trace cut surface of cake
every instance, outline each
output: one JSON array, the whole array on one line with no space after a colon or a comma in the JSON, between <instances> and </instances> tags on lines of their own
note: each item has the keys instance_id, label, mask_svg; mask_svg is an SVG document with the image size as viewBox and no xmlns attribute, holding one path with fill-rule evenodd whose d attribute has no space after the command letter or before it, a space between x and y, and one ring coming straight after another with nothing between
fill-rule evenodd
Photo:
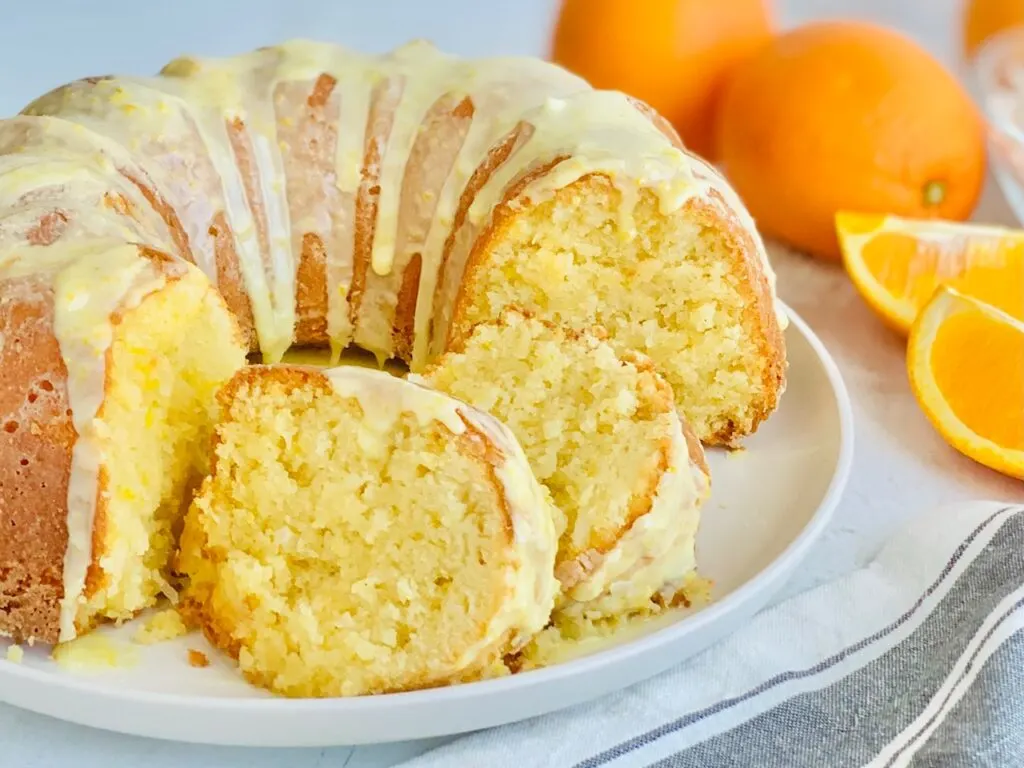
<instances>
[{"instance_id":1,"label":"cut surface of cake","mask_svg":"<svg viewBox=\"0 0 1024 768\"><path fill-rule=\"evenodd\" d=\"M551 506L511 433L492 417L446 395L380 372L346 367L324 371L292 366L254 366L241 371L220 395L223 415L216 429L213 467L186 518L178 566L190 581L181 607L189 621L202 627L209 640L235 658L248 680L288 696L345 696L421 688L506 674L505 660L547 624L558 586L552 574L557 543Z\"/></svg>"},{"instance_id":2,"label":"cut surface of cake","mask_svg":"<svg viewBox=\"0 0 1024 768\"><path fill-rule=\"evenodd\" d=\"M384 358L400 358L418 371L480 320L493 320L509 303L524 306L541 316L576 327L602 324L616 348L649 354L673 387L684 415L702 441L729 444L752 432L775 408L785 383L784 313L775 299L774 276L753 222L723 177L686 150L668 123L645 105L621 93L599 90L551 63L526 57L461 59L419 40L382 55L365 55L329 44L297 40L228 58L180 57L154 77L106 77L78 80L34 100L0 140L8 170L0 162L0 197L42 193L55 209L88 216L89 209L115 201L126 219L146 221L144 237L161 237L210 276L238 318L253 348L273 363L293 344L343 348L353 344Z\"/></svg>"},{"instance_id":3,"label":"cut surface of cake","mask_svg":"<svg viewBox=\"0 0 1024 768\"><path fill-rule=\"evenodd\" d=\"M172 591L168 568L183 508L198 474L203 471L215 392L246 360L238 325L202 272L161 252L118 241L88 240L60 245L17 247L0 254L0 517L0 632L18 641L67 642L102 620L126 620Z\"/></svg>"},{"instance_id":4,"label":"cut surface of cake","mask_svg":"<svg viewBox=\"0 0 1024 768\"><path fill-rule=\"evenodd\" d=\"M645 356L617 353L600 329L576 331L539 320L517 310L506 310L496 322L477 325L458 348L442 355L421 377L425 383L489 412L508 425L524 449L535 475L549 490L562 518L556 573L563 589L559 610L597 615L643 610L653 601L670 604L695 565L694 542L699 520L699 508L710 490L707 468L699 442L687 433L676 411L672 390Z\"/></svg>"},{"instance_id":5,"label":"cut surface of cake","mask_svg":"<svg viewBox=\"0 0 1024 768\"><path fill-rule=\"evenodd\" d=\"M455 342L477 323L495 319L508 305L524 306L541 318L576 327L598 324L608 331L608 341L620 352L638 351L650 357L671 385L681 412L700 440L713 444L731 444L753 431L775 408L783 386L785 362L781 334L770 303L758 292L763 290L762 267L745 256L753 250L751 234L737 224L716 226L717 208L693 198L672 216L664 215L665 201L649 189L627 191L607 177L590 176L561 189L535 206L511 206L499 209L476 244L459 291L448 342ZM631 211L624 222L622 205Z\"/></svg>"}]
</instances>

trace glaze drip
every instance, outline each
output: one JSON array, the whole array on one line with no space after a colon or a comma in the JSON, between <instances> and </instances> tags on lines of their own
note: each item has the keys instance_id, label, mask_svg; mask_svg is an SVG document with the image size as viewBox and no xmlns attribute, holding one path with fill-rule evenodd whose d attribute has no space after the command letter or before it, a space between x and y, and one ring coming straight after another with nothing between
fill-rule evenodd
<instances>
[{"instance_id":1,"label":"glaze drip","mask_svg":"<svg viewBox=\"0 0 1024 768\"><path fill-rule=\"evenodd\" d=\"M735 194L713 169L676 145L633 100L621 93L593 90L585 81L554 65L536 59L499 57L469 60L443 54L428 43L417 40L384 55L362 54L329 44L297 40L227 59L182 57L166 65L157 78L112 78L83 88L80 84L43 96L25 111L30 114L55 114L100 129L153 160L146 169L159 182L174 184L170 145L200 141L206 152L185 170L208 194L206 203L182 201L192 214L184 217L197 264L215 280L238 262L263 359L277 362L296 339L296 278L307 233L322 246L324 280L323 343L338 351L353 343L385 359L400 354L417 371L444 346L453 301L475 238L498 204L535 204L589 173L607 175L621 192L618 219L625 237L635 230L632 212L642 188L654 191L666 215L696 196L753 226ZM304 111L322 77L331 82L330 106L320 117L316 140L333 142L333 165L326 173L334 187L318 220L288 200L288 188L315 184L315 179L286 179L285 154L298 150L283 139L304 140L289 123ZM112 106L131 115L131 134L99 119ZM513 202L505 199L511 187L530 170L548 164L552 167L521 189ZM214 221L221 210L230 229L230 245L217 247ZM775 280L760 241L755 238L758 258L772 288ZM411 318L399 318L399 297L406 292ZM164 146L146 146L141 136L165 136ZM430 124L429 146L416 146Z\"/></svg>"}]
</instances>

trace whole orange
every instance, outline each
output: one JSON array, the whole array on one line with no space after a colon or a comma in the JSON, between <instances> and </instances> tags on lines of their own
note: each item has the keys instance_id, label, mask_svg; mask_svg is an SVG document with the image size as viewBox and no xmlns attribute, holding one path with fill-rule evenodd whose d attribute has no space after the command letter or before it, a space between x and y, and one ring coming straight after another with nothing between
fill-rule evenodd
<instances>
[{"instance_id":1,"label":"whole orange","mask_svg":"<svg viewBox=\"0 0 1024 768\"><path fill-rule=\"evenodd\" d=\"M718 122L718 148L722 167L763 232L826 260L841 257L834 222L838 210L896 214L912 218L966 219L975 207L985 174L985 145L981 118L965 90L943 66L913 41L892 30L860 22L834 21L808 24L779 37L737 68L724 96Z\"/></svg>"},{"instance_id":2,"label":"whole orange","mask_svg":"<svg viewBox=\"0 0 1024 768\"><path fill-rule=\"evenodd\" d=\"M966 0L963 7L962 28L962 44L964 53L969 57L973 55L981 44L997 33L1012 27L1024 25L1024 0Z\"/></svg>"},{"instance_id":3,"label":"whole orange","mask_svg":"<svg viewBox=\"0 0 1024 768\"><path fill-rule=\"evenodd\" d=\"M690 150L709 157L713 150L713 121L721 90L733 68L771 38L772 26L770 10L764 0L651 0L632 2L624 0L562 0L555 28L551 54L552 60L588 80L595 88L620 90L642 100L671 121Z\"/></svg>"}]
</instances>

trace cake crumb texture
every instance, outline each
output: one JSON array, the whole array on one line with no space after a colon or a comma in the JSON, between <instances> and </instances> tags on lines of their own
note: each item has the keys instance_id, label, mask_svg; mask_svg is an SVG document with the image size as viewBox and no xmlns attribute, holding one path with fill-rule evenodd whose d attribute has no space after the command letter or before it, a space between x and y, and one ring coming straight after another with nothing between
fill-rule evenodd
<instances>
[{"instance_id":1,"label":"cake crumb texture","mask_svg":"<svg viewBox=\"0 0 1024 768\"><path fill-rule=\"evenodd\" d=\"M600 615L577 612L557 612L548 626L534 637L510 662L517 672L558 664L607 649L613 645L623 643L680 619L685 613L706 607L712 600L712 582L694 572L686 577L669 600L652 600L638 608L615 615Z\"/></svg>"},{"instance_id":2,"label":"cake crumb texture","mask_svg":"<svg viewBox=\"0 0 1024 768\"><path fill-rule=\"evenodd\" d=\"M76 79L39 97L0 126L0 622L14 642L58 644L57 657L89 656L70 641L170 602L184 614L159 616L135 635L143 645L199 628L256 683L288 696L333 696L405 690L509 674L506 664L556 614L556 625L669 607L696 566L694 538L709 480L701 443L734 446L773 412L785 387L785 313L775 295L775 278L754 223L725 179L684 147L667 120L625 93L595 89L570 71L537 59L460 59L417 40L385 53L364 54L327 43L295 39L227 58L182 56L149 78L116 75ZM403 365L431 387L379 373L341 374L278 364L284 357L336 364L343 349L389 371Z\"/></svg>"},{"instance_id":3,"label":"cake crumb texture","mask_svg":"<svg viewBox=\"0 0 1024 768\"><path fill-rule=\"evenodd\" d=\"M162 598L176 596L169 567L182 517L195 485L206 470L216 391L245 361L236 326L205 278L195 270L187 276L152 294L120 319L109 354L108 384L97 427L103 441L105 461L99 524L84 599L79 607L77 624L84 629L103 621L127 621Z\"/></svg>"},{"instance_id":4,"label":"cake crumb texture","mask_svg":"<svg viewBox=\"0 0 1024 768\"><path fill-rule=\"evenodd\" d=\"M605 177L591 176L560 190L550 199L531 206L519 206L497 213L489 235L482 236L470 261L456 310L452 338L457 343L475 324L496 319L507 306L524 306L542 318L576 327L597 324L607 329L612 344L621 352L637 350L652 358L671 386L682 414L702 442L727 445L750 433L774 410L785 384L784 345L765 278L745 255L746 236L738 227L724 227L711 210L693 201L670 217L659 212L657 196L643 189L631 211L616 186ZM632 212L627 221L622 221L622 210Z\"/></svg>"},{"instance_id":5,"label":"cake crumb texture","mask_svg":"<svg viewBox=\"0 0 1024 768\"><path fill-rule=\"evenodd\" d=\"M288 696L344 696L419 688L504 674L502 659L546 623L554 592L516 586L527 555L516 547L507 503L494 479L495 449L469 427L455 435L440 421L401 409L394 399L373 400L337 395L324 375L305 369L280 367L243 370L221 395L226 411L217 429L214 466L186 518L178 567L191 581L181 604L190 624L201 625L211 642L235 657L248 680ZM547 522L548 552L536 565L539 578L553 581L554 535L549 509L538 510ZM412 397L420 390L416 385L378 373L380 386L399 386ZM538 616L520 627L503 616L511 610Z\"/></svg>"},{"instance_id":6,"label":"cake crumb texture","mask_svg":"<svg viewBox=\"0 0 1024 768\"><path fill-rule=\"evenodd\" d=\"M581 611L628 611L645 605L666 582L679 580L693 568L693 538L708 485L701 447L695 443L696 461L692 460L670 387L647 357L631 352L620 354L605 339L607 333L599 326L586 331L568 329L533 317L518 308L504 311L497 321L476 326L457 350L445 354L423 374L424 382L491 413L508 425L521 443L538 480L546 486L562 515L556 573L563 588L563 602L582 601Z\"/></svg>"}]
</instances>

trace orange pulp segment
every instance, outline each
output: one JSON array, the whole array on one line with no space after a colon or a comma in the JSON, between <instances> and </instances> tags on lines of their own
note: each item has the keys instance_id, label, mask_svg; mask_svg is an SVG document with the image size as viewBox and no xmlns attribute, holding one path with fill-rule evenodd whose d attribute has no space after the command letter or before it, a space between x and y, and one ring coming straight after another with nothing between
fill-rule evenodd
<instances>
[{"instance_id":1,"label":"orange pulp segment","mask_svg":"<svg viewBox=\"0 0 1024 768\"><path fill-rule=\"evenodd\" d=\"M975 297L1024 321L1024 230L933 220L917 220L891 216L842 212L836 215L836 225L846 269L855 285L870 306L891 325L904 332L908 331L915 318L940 285L948 286L963 294Z\"/></svg>"},{"instance_id":2,"label":"orange pulp segment","mask_svg":"<svg viewBox=\"0 0 1024 768\"><path fill-rule=\"evenodd\" d=\"M925 414L950 445L978 462L1011 476L1024 479L1024 323L996 308L947 288L939 288L912 326L908 348L908 370L912 389Z\"/></svg>"}]
</instances>

